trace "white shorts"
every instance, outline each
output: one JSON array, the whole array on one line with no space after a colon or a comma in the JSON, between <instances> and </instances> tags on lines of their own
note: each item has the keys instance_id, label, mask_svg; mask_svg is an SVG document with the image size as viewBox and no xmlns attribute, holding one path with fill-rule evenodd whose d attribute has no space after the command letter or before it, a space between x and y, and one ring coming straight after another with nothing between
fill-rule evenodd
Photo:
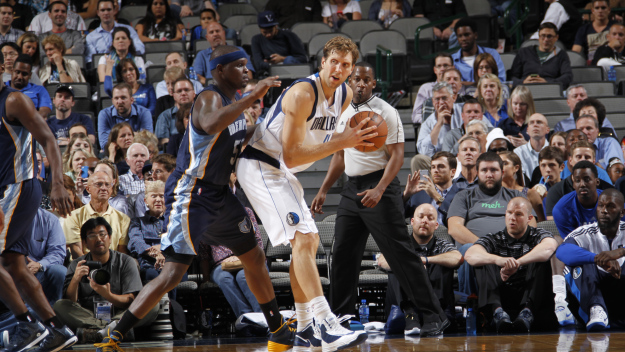
<instances>
[{"instance_id":1,"label":"white shorts","mask_svg":"<svg viewBox=\"0 0 625 352\"><path fill-rule=\"evenodd\" d=\"M318 233L316 225L304 198L304 192L300 183L293 174L283 169L278 169L258 160L239 158L236 170L237 178L247 197L254 209L261 219L273 246L288 245L295 235L296 230L303 234L310 233Z\"/></svg>"}]
</instances>

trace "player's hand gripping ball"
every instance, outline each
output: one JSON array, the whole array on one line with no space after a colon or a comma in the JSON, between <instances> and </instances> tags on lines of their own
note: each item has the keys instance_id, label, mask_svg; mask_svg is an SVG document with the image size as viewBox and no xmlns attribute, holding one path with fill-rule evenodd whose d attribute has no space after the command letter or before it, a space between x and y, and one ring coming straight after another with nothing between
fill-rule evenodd
<instances>
[{"instance_id":1,"label":"player's hand gripping ball","mask_svg":"<svg viewBox=\"0 0 625 352\"><path fill-rule=\"evenodd\" d=\"M377 130L374 131L378 133L378 136L365 140L365 142L373 143L375 146L357 146L354 148L362 152L372 152L377 150L381 148L386 142L388 132L388 128L386 123L383 117L375 112L369 111L363 111L357 113L353 115L350 121L350 127L354 128L364 119L368 117L370 118L370 121L361 128L365 129L372 126L377 126Z\"/></svg>"}]
</instances>

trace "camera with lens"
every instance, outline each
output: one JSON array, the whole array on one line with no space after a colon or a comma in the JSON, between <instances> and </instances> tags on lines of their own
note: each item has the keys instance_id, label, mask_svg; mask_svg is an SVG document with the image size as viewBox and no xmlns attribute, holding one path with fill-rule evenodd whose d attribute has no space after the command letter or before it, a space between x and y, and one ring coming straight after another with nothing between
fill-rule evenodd
<instances>
[{"instance_id":1,"label":"camera with lens","mask_svg":"<svg viewBox=\"0 0 625 352\"><path fill-rule=\"evenodd\" d=\"M110 282L110 273L102 268L102 264L97 261L87 261L83 264L89 268L89 273L87 276L100 285L104 285ZM87 278L84 278L85 281L88 281Z\"/></svg>"}]
</instances>

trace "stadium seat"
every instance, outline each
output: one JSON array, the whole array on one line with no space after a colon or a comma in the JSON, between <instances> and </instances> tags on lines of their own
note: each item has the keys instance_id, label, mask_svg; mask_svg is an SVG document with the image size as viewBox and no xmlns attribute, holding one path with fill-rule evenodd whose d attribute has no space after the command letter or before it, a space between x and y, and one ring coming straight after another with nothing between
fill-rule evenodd
<instances>
[{"instance_id":1,"label":"stadium seat","mask_svg":"<svg viewBox=\"0 0 625 352\"><path fill-rule=\"evenodd\" d=\"M625 97L621 96L613 96L611 97L595 97L606 107L606 113L625 112Z\"/></svg>"},{"instance_id":2,"label":"stadium seat","mask_svg":"<svg viewBox=\"0 0 625 352\"><path fill-rule=\"evenodd\" d=\"M188 16L181 18L181 19L185 27L185 28L190 29L201 24L200 16Z\"/></svg>"},{"instance_id":3,"label":"stadium seat","mask_svg":"<svg viewBox=\"0 0 625 352\"><path fill-rule=\"evenodd\" d=\"M147 12L147 5L128 5L122 7L119 12L118 17L119 18L127 20L129 22L137 18L141 18L145 16Z\"/></svg>"},{"instance_id":4,"label":"stadium seat","mask_svg":"<svg viewBox=\"0 0 625 352\"><path fill-rule=\"evenodd\" d=\"M567 50L567 53L569 57L571 67L586 66L586 57L581 54L573 51Z\"/></svg>"},{"instance_id":5,"label":"stadium seat","mask_svg":"<svg viewBox=\"0 0 625 352\"><path fill-rule=\"evenodd\" d=\"M615 95L615 83L610 81L597 81L595 82L584 82L583 85L587 92L588 96L592 97L601 96L610 96ZM624 112L625 111L625 107L623 107Z\"/></svg>"},{"instance_id":6,"label":"stadium seat","mask_svg":"<svg viewBox=\"0 0 625 352\"><path fill-rule=\"evenodd\" d=\"M330 27L326 24L321 22L301 22L296 24L292 27L291 31L297 35L303 43L306 48L311 38L320 33L331 33L332 31Z\"/></svg>"},{"instance_id":7,"label":"stadium seat","mask_svg":"<svg viewBox=\"0 0 625 352\"><path fill-rule=\"evenodd\" d=\"M74 99L75 103L73 108L77 111L91 111L93 110L91 97L77 97Z\"/></svg>"},{"instance_id":8,"label":"stadium seat","mask_svg":"<svg viewBox=\"0 0 625 352\"><path fill-rule=\"evenodd\" d=\"M597 67L577 66L579 67L572 67L573 77L573 82L578 83L590 82L603 81L603 68Z\"/></svg>"},{"instance_id":9,"label":"stadium seat","mask_svg":"<svg viewBox=\"0 0 625 352\"><path fill-rule=\"evenodd\" d=\"M259 27L255 24L248 24L243 27L239 33L239 41L241 46L249 53L251 53L251 45L252 39L255 35L260 34Z\"/></svg>"},{"instance_id":10,"label":"stadium seat","mask_svg":"<svg viewBox=\"0 0 625 352\"><path fill-rule=\"evenodd\" d=\"M308 54L310 58L316 57L316 54L325 46L326 42L333 38L337 36L341 36L345 37L350 38L349 35L342 33L321 33L317 34L310 39L308 46Z\"/></svg>"},{"instance_id":11,"label":"stadium seat","mask_svg":"<svg viewBox=\"0 0 625 352\"><path fill-rule=\"evenodd\" d=\"M179 41L161 41L159 42L151 42L145 43L145 53L162 52L174 52L172 51L181 52L186 52L186 43Z\"/></svg>"},{"instance_id":12,"label":"stadium seat","mask_svg":"<svg viewBox=\"0 0 625 352\"><path fill-rule=\"evenodd\" d=\"M361 51L364 56L364 60L374 65L376 60L376 47L381 44L385 48L390 50L393 54L393 77L391 77L391 85L388 91L408 90L411 88L408 74L407 76L409 61L407 53L405 37L399 32L391 30L382 30L380 31L372 31L364 35L360 44ZM381 72L377 72L377 76L383 80L387 79L385 68Z\"/></svg>"},{"instance_id":13,"label":"stadium seat","mask_svg":"<svg viewBox=\"0 0 625 352\"><path fill-rule=\"evenodd\" d=\"M556 225L554 221L552 220L546 220L548 221L543 221L537 224L537 228L541 228L548 231L549 232L555 237L555 236L560 237L560 235Z\"/></svg>"},{"instance_id":14,"label":"stadium seat","mask_svg":"<svg viewBox=\"0 0 625 352\"><path fill-rule=\"evenodd\" d=\"M163 75L166 69L167 68L163 65L159 66L158 65L154 65L147 68L146 76L147 82L145 83L150 83L159 82L163 80Z\"/></svg>"},{"instance_id":15,"label":"stadium seat","mask_svg":"<svg viewBox=\"0 0 625 352\"><path fill-rule=\"evenodd\" d=\"M435 230L434 235L436 237L447 241L453 244L454 244L454 239L449 235L448 230L445 226L441 224L437 230Z\"/></svg>"},{"instance_id":16,"label":"stadium seat","mask_svg":"<svg viewBox=\"0 0 625 352\"><path fill-rule=\"evenodd\" d=\"M112 99L107 96L107 97L100 98L100 110L102 110L109 107L113 105L112 103Z\"/></svg>"},{"instance_id":17,"label":"stadium seat","mask_svg":"<svg viewBox=\"0 0 625 352\"><path fill-rule=\"evenodd\" d=\"M535 108L537 113L545 114L550 113L570 114L570 109L565 98L554 99L552 98L535 98L534 101ZM532 96L537 97L537 94Z\"/></svg>"},{"instance_id":18,"label":"stadium seat","mask_svg":"<svg viewBox=\"0 0 625 352\"><path fill-rule=\"evenodd\" d=\"M291 65L272 65L270 68L270 76L279 75L281 80L288 79L297 79L308 76L312 74L312 68L310 64L295 64Z\"/></svg>"},{"instance_id":19,"label":"stadium seat","mask_svg":"<svg viewBox=\"0 0 625 352\"><path fill-rule=\"evenodd\" d=\"M336 220L337 214L331 214L327 216L322 220L322 222L326 223L324 222L334 223Z\"/></svg>"},{"instance_id":20,"label":"stadium seat","mask_svg":"<svg viewBox=\"0 0 625 352\"><path fill-rule=\"evenodd\" d=\"M488 0L464 0L464 3L468 16L485 15L491 15L491 8L490 4Z\"/></svg>"},{"instance_id":21,"label":"stadium seat","mask_svg":"<svg viewBox=\"0 0 625 352\"><path fill-rule=\"evenodd\" d=\"M194 45L195 47L195 54L199 53L199 52L211 47L210 42L206 40L197 40Z\"/></svg>"},{"instance_id":22,"label":"stadium seat","mask_svg":"<svg viewBox=\"0 0 625 352\"><path fill-rule=\"evenodd\" d=\"M371 6L373 2L373 0L361 0L360 3L361 10L361 14L363 19L367 19L368 17L369 11Z\"/></svg>"},{"instance_id":23,"label":"stadium seat","mask_svg":"<svg viewBox=\"0 0 625 352\"><path fill-rule=\"evenodd\" d=\"M505 70L507 71L511 69L513 61L516 56L516 54L514 53L503 53L501 54L500 55L501 59L504 65Z\"/></svg>"},{"instance_id":24,"label":"stadium seat","mask_svg":"<svg viewBox=\"0 0 625 352\"><path fill-rule=\"evenodd\" d=\"M154 52L146 53L145 58L145 62L151 62L153 66L154 65L160 65L165 66L166 64L166 57L172 52L170 51L167 52Z\"/></svg>"},{"instance_id":25,"label":"stadium seat","mask_svg":"<svg viewBox=\"0 0 625 352\"><path fill-rule=\"evenodd\" d=\"M347 35L357 44L359 44L363 36L367 33L371 31L383 30L383 28L377 21L367 20L361 20L359 21L349 21L344 23L341 27L339 31ZM364 15L363 18L367 18Z\"/></svg>"},{"instance_id":26,"label":"stadium seat","mask_svg":"<svg viewBox=\"0 0 625 352\"><path fill-rule=\"evenodd\" d=\"M237 32L237 34L241 31L243 27L249 24L257 24L257 15L235 15L237 16L232 16L226 19L223 23L224 26L228 28L233 29Z\"/></svg>"},{"instance_id":27,"label":"stadium seat","mask_svg":"<svg viewBox=\"0 0 625 352\"><path fill-rule=\"evenodd\" d=\"M525 85L531 92L533 97L550 98L558 98L562 97L562 87L560 83L537 83L533 84L529 84Z\"/></svg>"},{"instance_id":28,"label":"stadium seat","mask_svg":"<svg viewBox=\"0 0 625 352\"><path fill-rule=\"evenodd\" d=\"M257 13L263 12L268 1L269 0L250 0L250 4L259 12Z\"/></svg>"},{"instance_id":29,"label":"stadium seat","mask_svg":"<svg viewBox=\"0 0 625 352\"><path fill-rule=\"evenodd\" d=\"M225 3L220 5L218 10L220 17L220 21L223 22L227 19L232 16L239 15L257 15L258 13L255 7L249 4L239 3L236 4L232 3Z\"/></svg>"},{"instance_id":30,"label":"stadium seat","mask_svg":"<svg viewBox=\"0 0 625 352\"><path fill-rule=\"evenodd\" d=\"M543 114L547 119L549 128L552 129L556 126L556 124L559 122L570 116L570 113L543 113Z\"/></svg>"}]
</instances>

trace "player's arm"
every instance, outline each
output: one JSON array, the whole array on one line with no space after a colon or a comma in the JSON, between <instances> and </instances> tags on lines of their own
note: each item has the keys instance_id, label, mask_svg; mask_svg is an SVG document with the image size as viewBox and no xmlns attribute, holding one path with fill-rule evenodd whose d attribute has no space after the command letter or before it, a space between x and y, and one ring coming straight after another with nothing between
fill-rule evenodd
<instances>
[{"instance_id":1,"label":"player's arm","mask_svg":"<svg viewBox=\"0 0 625 352\"><path fill-rule=\"evenodd\" d=\"M282 135L283 149L283 159L288 169L319 160L343 149L358 146L373 146L372 143L364 142L364 140L377 136L376 127L362 128L370 119L364 119L354 128L349 127L348 122L343 133L335 133L330 141L316 145L304 146L303 144L306 134L306 121L313 110L315 98L312 87L307 84L296 84L286 92L282 102L282 107L285 118ZM346 101L351 101L351 89L347 88L348 92Z\"/></svg>"},{"instance_id":2,"label":"player's arm","mask_svg":"<svg viewBox=\"0 0 625 352\"><path fill-rule=\"evenodd\" d=\"M449 268L457 268L461 265L463 261L463 257L458 250L454 250L432 256L428 256L427 259L428 264L437 264Z\"/></svg>"},{"instance_id":3,"label":"player's arm","mask_svg":"<svg viewBox=\"0 0 625 352\"><path fill-rule=\"evenodd\" d=\"M257 100L262 98L271 87L279 87L281 83L276 76L261 80L253 91L247 96L225 107L221 104L221 96L215 92L209 91L202 92L198 97L193 110L193 116L198 116L198 119L191 119L195 127L202 130L211 135L221 132L237 119L241 114Z\"/></svg>"},{"instance_id":4,"label":"player's arm","mask_svg":"<svg viewBox=\"0 0 625 352\"><path fill-rule=\"evenodd\" d=\"M344 159L344 150L339 151L335 152L331 160L329 168L323 183L314 199L311 204L311 210L313 217L315 213L323 214L322 207L325 201L327 193L332 186L338 179L343 173L345 168Z\"/></svg>"},{"instance_id":5,"label":"player's arm","mask_svg":"<svg viewBox=\"0 0 625 352\"><path fill-rule=\"evenodd\" d=\"M10 93L6 101L6 110L8 121L17 121L27 129L38 143L42 146L46 154L51 170L51 189L50 198L53 208L62 216L70 215L69 214L73 208L68 194L63 185L62 163L61 158L60 151L56 144L56 139L44 119L37 111L31 99L19 92Z\"/></svg>"},{"instance_id":6,"label":"player's arm","mask_svg":"<svg viewBox=\"0 0 625 352\"><path fill-rule=\"evenodd\" d=\"M367 190L358 194L358 196L364 196L361 201L364 206L372 208L375 207L380 200L387 187L397 175L403 164L404 160L404 142L391 144L386 145L388 151L390 155L389 160L384 170L384 174L375 188Z\"/></svg>"}]
</instances>

